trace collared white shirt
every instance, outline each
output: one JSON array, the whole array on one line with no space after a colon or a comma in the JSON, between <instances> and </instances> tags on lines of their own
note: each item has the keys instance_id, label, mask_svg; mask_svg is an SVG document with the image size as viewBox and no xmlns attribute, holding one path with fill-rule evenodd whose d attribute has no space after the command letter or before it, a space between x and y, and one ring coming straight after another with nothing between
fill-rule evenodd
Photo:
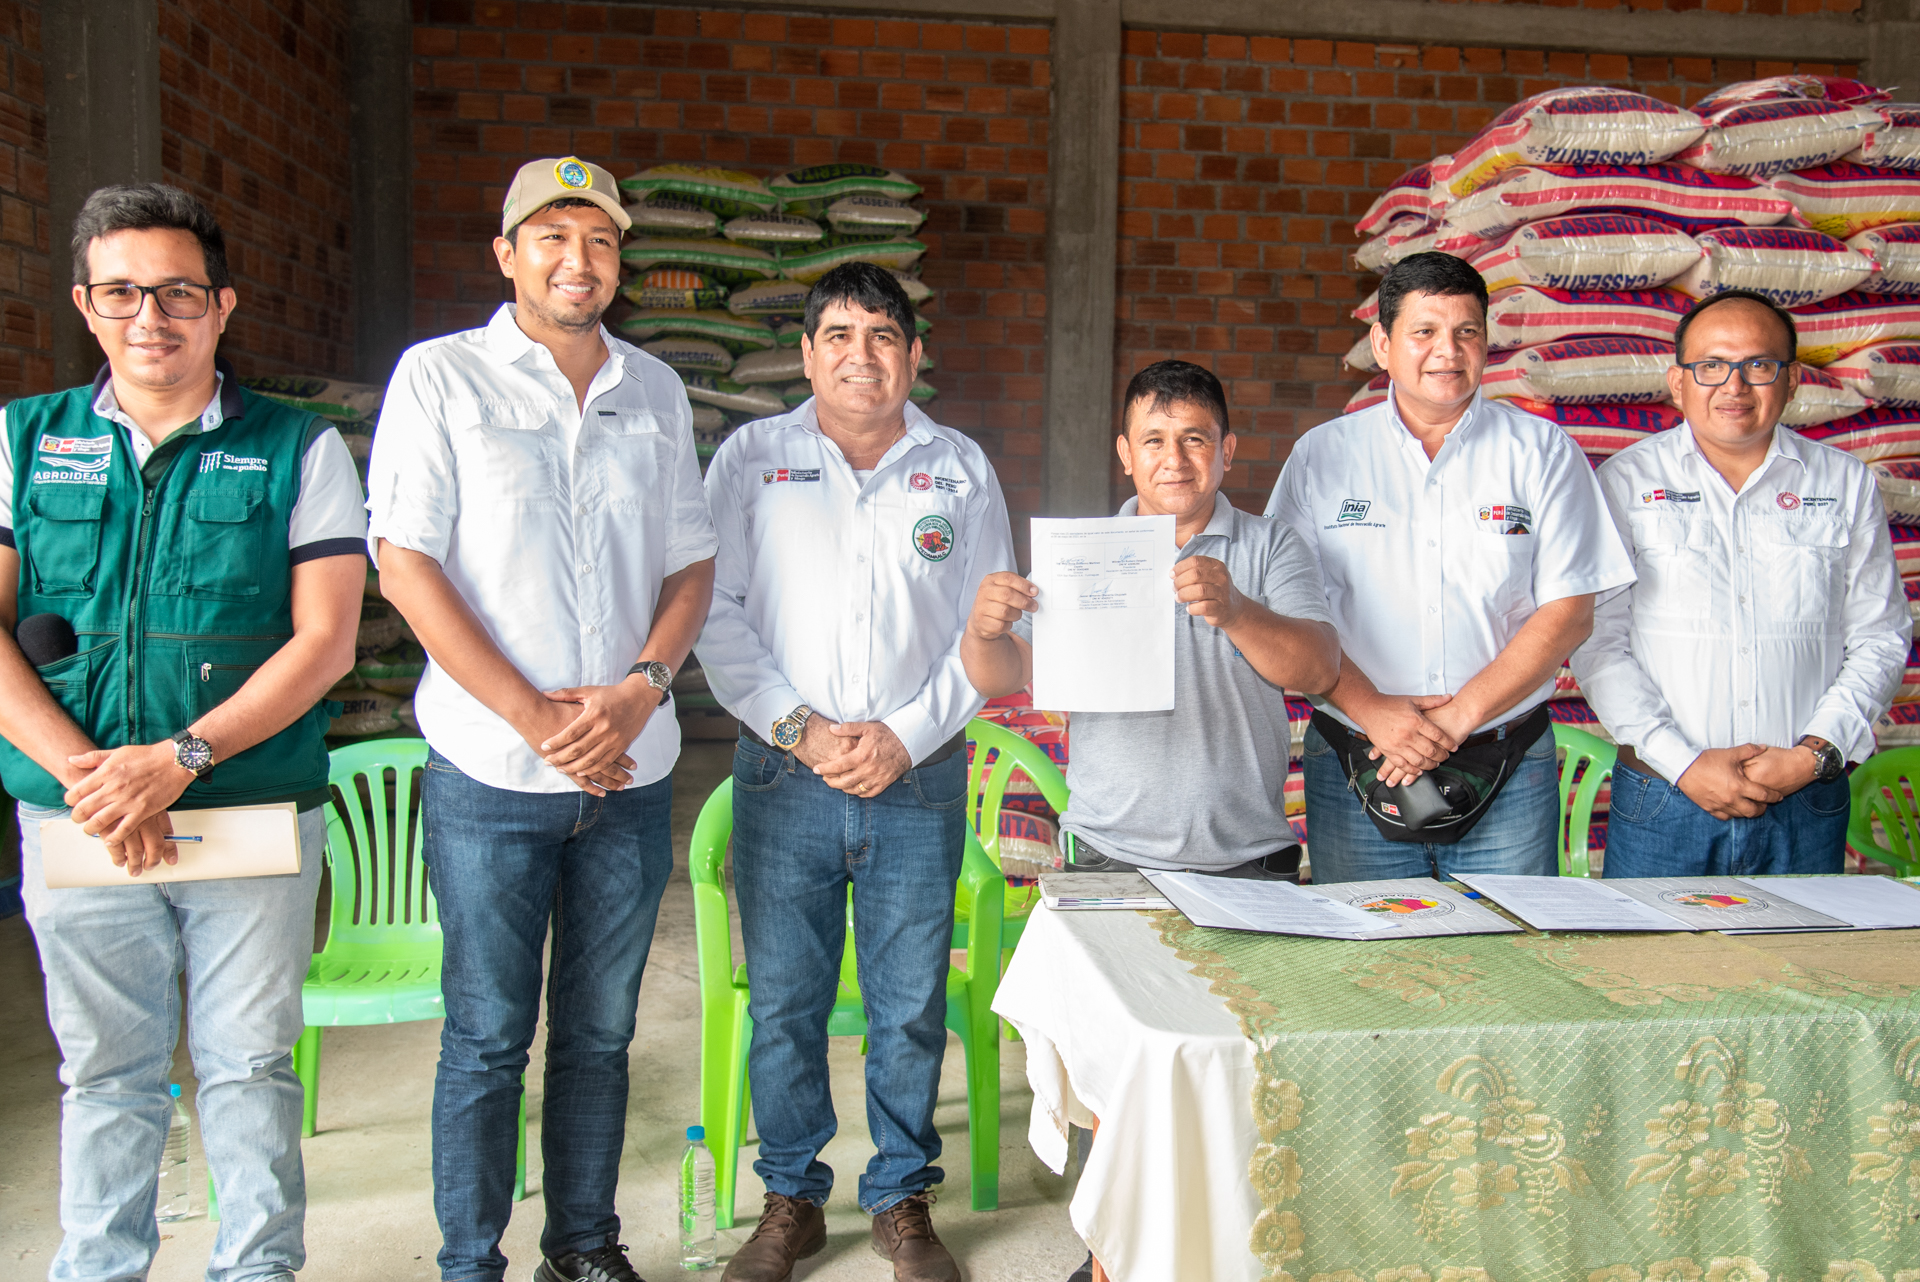
<instances>
[{"instance_id":1,"label":"collared white shirt","mask_svg":"<svg viewBox=\"0 0 1920 1282\"><path fill-rule=\"evenodd\" d=\"M1788 748L1810 733L1832 742L1853 761L1873 752L1872 724L1887 708L1903 677L1912 629L1876 482L1860 461L1779 426L1764 461L1736 494L1702 454L1688 425L1640 441L1603 464L1598 474L1605 497L1634 558L1639 581L1598 604L1593 634L1570 660L1584 694L1610 732L1669 780L1678 780L1702 750L1754 743Z\"/></svg>"},{"instance_id":2,"label":"collared white shirt","mask_svg":"<svg viewBox=\"0 0 1920 1282\"><path fill-rule=\"evenodd\" d=\"M1432 460L1401 422L1392 393L1384 402L1311 429L1294 445L1266 511L1299 531L1316 557L1343 649L1381 692L1396 695L1453 695L1494 660L1543 603L1628 585L1634 573L1585 456L1558 425L1477 394ZM1524 714L1553 694L1552 676L1513 708L1495 714L1488 727ZM1316 698L1316 706L1352 725L1337 709Z\"/></svg>"},{"instance_id":3,"label":"collared white shirt","mask_svg":"<svg viewBox=\"0 0 1920 1282\"><path fill-rule=\"evenodd\" d=\"M979 584L987 574L1014 568L1009 522L997 476L978 445L957 431L938 425L910 403L904 409L906 431L863 482L819 427L812 399L784 415L743 425L721 445L710 464L706 484L719 541L714 601L696 652L717 700L762 738L770 738L773 723L803 703L835 721L882 721L898 736L916 765L964 726L984 702L965 677L958 645Z\"/></svg>"},{"instance_id":4,"label":"collared white shirt","mask_svg":"<svg viewBox=\"0 0 1920 1282\"><path fill-rule=\"evenodd\" d=\"M337 555L361 555L365 543L366 511L358 473L352 456L336 428L315 435L303 456L300 487L289 520L290 565ZM142 468L157 446L118 404L108 368L103 367L95 379L92 412L122 429L105 440L110 450L116 441L127 449L135 467ZM214 395L200 414L196 431L202 434L215 432L242 410L238 384L227 382L228 367L220 360ZM14 464L10 436L0 429L0 545L14 546L12 507Z\"/></svg>"},{"instance_id":5,"label":"collared white shirt","mask_svg":"<svg viewBox=\"0 0 1920 1282\"><path fill-rule=\"evenodd\" d=\"M381 540L434 557L511 664L539 690L618 683L636 661L650 630L663 578L713 555L716 544L701 487L685 388L668 366L602 329L608 355L581 404L548 350L518 329L512 305L503 305L487 326L419 344L403 354L386 394L369 468L370 550ZM577 786L541 759L511 726L429 661L414 706L423 735L464 773L491 786L525 792L568 792ZM679 728L670 703L663 703L630 748L635 784L653 783L670 772L679 750Z\"/></svg>"}]
</instances>

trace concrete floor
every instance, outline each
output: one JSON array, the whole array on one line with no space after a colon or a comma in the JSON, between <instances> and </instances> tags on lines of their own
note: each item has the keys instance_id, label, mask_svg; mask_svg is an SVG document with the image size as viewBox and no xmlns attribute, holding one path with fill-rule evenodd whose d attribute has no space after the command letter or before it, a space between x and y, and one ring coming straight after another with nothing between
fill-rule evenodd
<instances>
[{"instance_id":1,"label":"concrete floor","mask_svg":"<svg viewBox=\"0 0 1920 1282\"><path fill-rule=\"evenodd\" d=\"M306 1278L322 1282L392 1282L435 1279L439 1238L432 1210L429 1117L439 1023L329 1029L324 1046L318 1134L304 1144L309 1196ZM700 803L730 767L730 745L689 744L677 770L674 830L678 873L666 892L641 997L619 1206L634 1265L655 1282L679 1275L675 1188L684 1127L697 1119L699 1017L691 890L685 871L688 836ZM934 1218L944 1240L977 1282L1060 1282L1085 1256L1066 1215L1070 1184L1042 1167L1025 1142L1030 1104L1021 1043L1003 1043L1000 1208L987 1214L969 1211L965 1094L960 1046L951 1036L936 1119L945 1144L946 1184ZM60 1239L57 1215L59 1093L58 1054L45 1020L43 988L30 932L17 915L0 924L0 1276L23 1281L43 1276ZM857 1177L869 1155L857 1040L832 1041L831 1066L840 1133L824 1155L839 1177L827 1210L830 1245L794 1275L815 1282L884 1282L891 1270L868 1247L869 1220L854 1202ZM504 1244L515 1280L532 1275L542 1217L537 1166L542 1042L536 1039L530 1071L529 1198L517 1206ZM215 1229L199 1204L193 1218L163 1226L163 1243L151 1275L155 1282L182 1282L201 1277ZM752 1148L743 1148L738 1203L741 1226L723 1237L723 1256L749 1232L764 1190L750 1170ZM193 1078L183 1039L174 1075L191 1099Z\"/></svg>"}]
</instances>

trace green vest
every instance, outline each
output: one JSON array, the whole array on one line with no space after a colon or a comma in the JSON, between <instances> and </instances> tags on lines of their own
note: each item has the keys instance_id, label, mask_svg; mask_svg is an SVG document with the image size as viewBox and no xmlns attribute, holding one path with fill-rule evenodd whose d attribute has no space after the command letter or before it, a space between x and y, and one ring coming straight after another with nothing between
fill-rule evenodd
<instances>
[{"instance_id":1,"label":"green vest","mask_svg":"<svg viewBox=\"0 0 1920 1282\"><path fill-rule=\"evenodd\" d=\"M328 426L322 419L246 392L223 362L222 425L203 434L197 421L171 435L137 468L123 430L91 410L102 383L8 403L5 422L13 463L13 541L19 555L18 618L53 612L69 621L78 637L78 653L37 669L56 701L100 748L159 742L186 728L232 694L292 636L289 527L307 447ZM330 720L323 704L306 711L278 734L226 761L189 786L175 808L192 809L295 800L304 808L324 800L329 763L323 738ZM0 739L0 779L11 796L38 806L63 806L61 784L12 744Z\"/></svg>"}]
</instances>

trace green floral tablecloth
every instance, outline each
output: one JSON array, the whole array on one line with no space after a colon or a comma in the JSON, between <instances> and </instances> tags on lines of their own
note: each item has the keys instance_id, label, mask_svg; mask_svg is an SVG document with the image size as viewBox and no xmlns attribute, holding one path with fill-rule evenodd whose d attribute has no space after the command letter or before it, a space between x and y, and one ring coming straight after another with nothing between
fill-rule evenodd
<instances>
[{"instance_id":1,"label":"green floral tablecloth","mask_svg":"<svg viewBox=\"0 0 1920 1282\"><path fill-rule=\"evenodd\" d=\"M1271 1282L1920 1282L1920 931L1780 936L1535 934L1454 937L1362 944L1197 929L1175 911L1152 914L1162 940L1227 1002L1254 1048L1253 1114L1261 1136L1249 1172L1263 1208L1249 1243Z\"/></svg>"}]
</instances>

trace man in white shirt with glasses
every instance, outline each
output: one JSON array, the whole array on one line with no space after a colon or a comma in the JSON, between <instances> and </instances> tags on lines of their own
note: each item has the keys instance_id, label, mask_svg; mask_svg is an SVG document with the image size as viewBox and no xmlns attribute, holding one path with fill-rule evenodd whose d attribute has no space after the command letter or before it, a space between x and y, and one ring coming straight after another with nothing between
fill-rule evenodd
<instances>
[{"instance_id":1,"label":"man in white shirt with glasses","mask_svg":"<svg viewBox=\"0 0 1920 1282\"><path fill-rule=\"evenodd\" d=\"M1686 424L1638 443L1603 464L1598 474L1608 505L1634 559L1639 581L1598 604L1593 633L1570 660L1583 692L1622 748L1613 781L1604 874L1609 877L1840 873L1850 804L1844 766L1873 752L1872 722L1887 709L1904 671L1912 631L1876 482L1859 460L1778 425L1799 381L1793 317L1762 295L1731 290L1698 303L1680 324L1668 384Z\"/></svg>"}]
</instances>

